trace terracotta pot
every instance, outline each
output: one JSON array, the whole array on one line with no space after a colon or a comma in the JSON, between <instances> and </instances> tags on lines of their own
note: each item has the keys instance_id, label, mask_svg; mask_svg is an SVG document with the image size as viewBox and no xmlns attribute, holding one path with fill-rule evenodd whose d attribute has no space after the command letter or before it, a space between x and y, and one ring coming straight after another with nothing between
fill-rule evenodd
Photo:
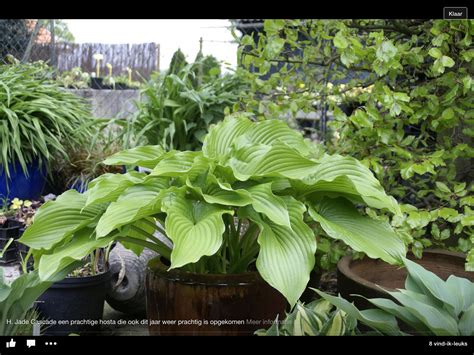
<instances>
[{"instance_id":1,"label":"terracotta pot","mask_svg":"<svg viewBox=\"0 0 474 355\"><path fill-rule=\"evenodd\" d=\"M282 320L287 303L285 298L277 291L266 283L257 272L253 272L238 274L198 274L176 270L167 271L168 267L161 262L160 258L155 258L150 261L147 269L146 282L146 303L150 335L252 335L257 329L268 328L278 315Z\"/></svg>"},{"instance_id":2,"label":"terracotta pot","mask_svg":"<svg viewBox=\"0 0 474 355\"><path fill-rule=\"evenodd\" d=\"M405 288L404 285L407 274L406 269L388 264L380 260L376 260L368 258L361 260L352 260L350 256L346 256L341 259L337 266L337 281L339 293L348 300L355 303L356 306L361 309L374 308L372 304L360 297L351 296L351 294L357 294L362 295L368 298L391 298L389 294L378 287L378 285L395 292L397 288ZM407 253L407 258L416 262L445 280L451 275L466 278L474 282L474 272L465 271L465 255L443 250L424 250L422 259L418 259L411 253Z\"/></svg>"}]
</instances>

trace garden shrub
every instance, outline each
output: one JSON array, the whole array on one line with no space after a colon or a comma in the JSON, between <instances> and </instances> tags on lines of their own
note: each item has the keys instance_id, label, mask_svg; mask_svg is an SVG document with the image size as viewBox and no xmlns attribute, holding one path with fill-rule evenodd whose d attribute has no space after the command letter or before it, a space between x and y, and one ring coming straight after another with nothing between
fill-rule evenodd
<instances>
[{"instance_id":1,"label":"garden shrub","mask_svg":"<svg viewBox=\"0 0 474 355\"><path fill-rule=\"evenodd\" d=\"M253 86L248 95L236 109L243 109L259 114L261 118L294 117L298 111L321 112L318 129L329 151L352 155L371 168L386 190L402 203L403 216L395 217L392 222L417 256L421 257L423 248L435 246L469 252L466 268L474 270L474 229L473 140L474 134L472 60L474 53L472 46L473 21L417 20L267 20L257 42L249 35L242 37L239 57L244 74ZM332 119L328 121L326 112L332 113Z\"/></svg>"}]
</instances>

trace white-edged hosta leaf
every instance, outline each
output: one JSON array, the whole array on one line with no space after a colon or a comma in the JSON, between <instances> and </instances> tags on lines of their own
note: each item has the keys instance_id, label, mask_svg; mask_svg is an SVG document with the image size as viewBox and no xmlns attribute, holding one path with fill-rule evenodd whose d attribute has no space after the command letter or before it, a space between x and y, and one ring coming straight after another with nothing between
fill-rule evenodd
<instances>
[{"instance_id":1,"label":"white-edged hosta leaf","mask_svg":"<svg viewBox=\"0 0 474 355\"><path fill-rule=\"evenodd\" d=\"M294 183L294 187L303 194L319 193L324 195L329 193L333 196L341 195L347 198L352 199L361 200L371 207L380 209L385 208L395 213L400 213L400 208L396 201L393 197L386 194L380 183L374 176L372 172L359 161L351 157L345 157L338 155L325 155L320 161L315 170L311 175L305 176L301 176L302 183L298 181Z\"/></svg>"},{"instance_id":2,"label":"white-edged hosta leaf","mask_svg":"<svg viewBox=\"0 0 474 355\"><path fill-rule=\"evenodd\" d=\"M315 221L319 222L324 231L332 238L341 240L352 248L357 251L363 252L368 256L375 259L379 258L391 264L402 264L402 258L406 255L406 248L402 239L396 234L388 223L384 221L375 220L369 217L360 215L356 208L348 201L343 198L332 199L330 198L321 198L309 211L310 215Z\"/></svg>"},{"instance_id":3,"label":"white-edged hosta leaf","mask_svg":"<svg viewBox=\"0 0 474 355\"><path fill-rule=\"evenodd\" d=\"M82 194L74 190L69 190L59 196L56 200L47 202L39 208L34 218L33 224L27 228L19 241L24 244L34 249L42 249L49 250L58 243L69 237L78 230L88 225L98 218L104 212L106 204L97 204L87 207L85 205L87 198L87 194Z\"/></svg>"},{"instance_id":4,"label":"white-edged hosta leaf","mask_svg":"<svg viewBox=\"0 0 474 355\"><path fill-rule=\"evenodd\" d=\"M137 175L133 173L128 173L124 174L111 174L105 179L98 180L96 183L94 183L87 193L87 197L86 206L91 205L97 203L109 202L114 201L118 198L123 191L129 187L142 182L143 177Z\"/></svg>"},{"instance_id":5,"label":"white-edged hosta leaf","mask_svg":"<svg viewBox=\"0 0 474 355\"><path fill-rule=\"evenodd\" d=\"M215 205L211 205L201 201L193 201L182 196L177 198L164 209L167 214L165 224L165 228L168 236L173 242L173 249L171 255L171 268L177 268L187 264L196 262L203 256L209 256L215 254L222 244L222 235L225 230L225 225L223 219L223 214L233 214L232 210L226 209Z\"/></svg>"},{"instance_id":6,"label":"white-edged hosta leaf","mask_svg":"<svg viewBox=\"0 0 474 355\"><path fill-rule=\"evenodd\" d=\"M424 303L416 300L414 298L400 292L387 292L393 297L413 315L426 325L435 335L440 335L444 336L449 335L459 335L459 333L456 320L447 312Z\"/></svg>"},{"instance_id":7,"label":"white-edged hosta leaf","mask_svg":"<svg viewBox=\"0 0 474 355\"><path fill-rule=\"evenodd\" d=\"M344 315L342 311L338 310L338 312L337 310L328 324L328 328L324 330L324 335L331 336L340 336L345 334L345 324Z\"/></svg>"},{"instance_id":8,"label":"white-edged hosta leaf","mask_svg":"<svg viewBox=\"0 0 474 355\"><path fill-rule=\"evenodd\" d=\"M258 243L260 246L260 250L257 260L257 269L264 280L284 295L292 307L295 304L305 289L309 280L309 276L314 266L315 261L316 243L316 239L312 230L303 222L303 217L306 207L300 202L291 197L285 196L284 201L287 206L290 217L291 229L287 227L276 224L264 216L260 217L260 215L251 208L246 207L248 217L260 226L260 232L258 238Z\"/></svg>"},{"instance_id":9,"label":"white-edged hosta leaf","mask_svg":"<svg viewBox=\"0 0 474 355\"><path fill-rule=\"evenodd\" d=\"M143 146L130 149L119 152L107 158L104 162L104 164L111 165L127 165L140 166L151 169L155 167L165 153L165 150L161 146L157 145L150 145L146 146Z\"/></svg>"},{"instance_id":10,"label":"white-edged hosta leaf","mask_svg":"<svg viewBox=\"0 0 474 355\"><path fill-rule=\"evenodd\" d=\"M110 204L99 220L96 229L98 239L104 237L114 230L135 221L139 220L157 213L161 212L161 201L167 190L169 181L165 178L154 178L130 187L124 191L118 199Z\"/></svg>"},{"instance_id":11,"label":"white-edged hosta leaf","mask_svg":"<svg viewBox=\"0 0 474 355\"><path fill-rule=\"evenodd\" d=\"M396 318L392 315L382 310L374 309L360 311L351 303L340 297L333 296L316 289L315 290L320 296L328 301L335 306L369 327L382 333L388 335L399 335L401 334Z\"/></svg>"},{"instance_id":12,"label":"white-edged hosta leaf","mask_svg":"<svg viewBox=\"0 0 474 355\"><path fill-rule=\"evenodd\" d=\"M268 183L253 186L247 189L252 199L252 207L258 212L263 214L273 222L280 225L285 226L291 229L290 219L286 204L282 198L273 194L272 189L272 182Z\"/></svg>"},{"instance_id":13,"label":"white-edged hosta leaf","mask_svg":"<svg viewBox=\"0 0 474 355\"><path fill-rule=\"evenodd\" d=\"M468 336L473 336L474 334L474 304L465 310L459 321L458 326L461 335Z\"/></svg>"},{"instance_id":14,"label":"white-edged hosta leaf","mask_svg":"<svg viewBox=\"0 0 474 355\"><path fill-rule=\"evenodd\" d=\"M49 254L43 254L39 263L39 275L42 280L48 280L57 272L78 260L80 260L94 250L98 248L106 247L113 239L112 237L96 239L95 233L93 228L84 228L74 234L73 238L65 244L57 248Z\"/></svg>"}]
</instances>

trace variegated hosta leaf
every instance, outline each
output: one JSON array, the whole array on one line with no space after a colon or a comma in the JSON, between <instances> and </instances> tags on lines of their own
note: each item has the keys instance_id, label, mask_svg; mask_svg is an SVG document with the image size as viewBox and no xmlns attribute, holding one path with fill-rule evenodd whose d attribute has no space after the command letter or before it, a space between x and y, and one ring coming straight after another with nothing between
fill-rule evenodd
<instances>
[{"instance_id":1,"label":"variegated hosta leaf","mask_svg":"<svg viewBox=\"0 0 474 355\"><path fill-rule=\"evenodd\" d=\"M39 275L42 280L48 280L56 273L78 260L80 260L94 250L105 247L114 239L111 237L96 239L95 233L93 228L84 228L75 233L73 237L70 241L56 249L50 254L43 254L39 263Z\"/></svg>"},{"instance_id":2,"label":"variegated hosta leaf","mask_svg":"<svg viewBox=\"0 0 474 355\"><path fill-rule=\"evenodd\" d=\"M384 221L375 220L369 217L360 215L356 209L350 202L343 198L332 199L330 198L322 198L314 207L309 209L309 213L314 220L319 222L324 231L332 238L341 240L352 248L357 251L363 252L373 259L379 258L391 264L401 264L403 259L406 254L406 248L402 239L396 234L388 223Z\"/></svg>"},{"instance_id":3,"label":"variegated hosta leaf","mask_svg":"<svg viewBox=\"0 0 474 355\"><path fill-rule=\"evenodd\" d=\"M173 249L171 255L171 268L177 268L187 264L196 262L203 256L209 256L215 254L222 244L222 235L225 230L225 225L223 219L223 214L233 214L232 210L226 209L215 205L211 205L201 201L195 201L187 199L183 196L177 196L172 203L168 204L164 209L167 214L165 225L168 236L173 242Z\"/></svg>"},{"instance_id":4,"label":"variegated hosta leaf","mask_svg":"<svg viewBox=\"0 0 474 355\"><path fill-rule=\"evenodd\" d=\"M101 203L115 201L121 194L125 190L129 187L142 182L144 175L139 173L131 172L124 174L111 174L106 178L97 181L91 186L87 192L87 197L86 206L97 203Z\"/></svg>"},{"instance_id":5,"label":"variegated hosta leaf","mask_svg":"<svg viewBox=\"0 0 474 355\"><path fill-rule=\"evenodd\" d=\"M285 196L283 199L288 208L290 218L291 228L279 225L273 222L264 216L260 217L255 211L247 210L248 217L260 226L260 233L258 237L258 242L260 246L260 251L257 260L257 268L263 279L285 296L292 307L295 304L305 289L308 282L310 273L314 266L315 260L316 244L316 240L312 230L303 222L303 214L307 208L300 202L291 197Z\"/></svg>"},{"instance_id":6,"label":"variegated hosta leaf","mask_svg":"<svg viewBox=\"0 0 474 355\"><path fill-rule=\"evenodd\" d=\"M161 201L167 192L168 184L168 178L154 178L130 187L121 194L117 201L111 203L101 217L96 227L97 237L100 238L106 236L115 229L130 223L161 212Z\"/></svg>"},{"instance_id":7,"label":"variegated hosta leaf","mask_svg":"<svg viewBox=\"0 0 474 355\"><path fill-rule=\"evenodd\" d=\"M228 164L232 169L236 178L242 181L245 181L252 177L264 177L268 176L277 177L284 177L292 179L301 179L310 174L314 173L318 163L304 156L294 148L282 142L278 141L271 146L254 144L246 145L233 152Z\"/></svg>"},{"instance_id":8,"label":"variegated hosta leaf","mask_svg":"<svg viewBox=\"0 0 474 355\"><path fill-rule=\"evenodd\" d=\"M351 303L340 297L333 296L316 289L315 290L319 295L344 312L370 327L386 335L400 335L401 333L396 318L392 315L382 310L371 309L362 311L360 311Z\"/></svg>"},{"instance_id":9,"label":"variegated hosta leaf","mask_svg":"<svg viewBox=\"0 0 474 355\"><path fill-rule=\"evenodd\" d=\"M86 207L87 194L81 194L74 190L69 190L62 194L54 201L49 201L39 208L34 218L34 222L31 226L27 228L20 240L20 242L34 249L43 249L48 250L52 248L57 244L69 237L75 232L91 223L101 215L106 208L106 204L97 204Z\"/></svg>"},{"instance_id":10,"label":"variegated hosta leaf","mask_svg":"<svg viewBox=\"0 0 474 355\"><path fill-rule=\"evenodd\" d=\"M307 195L313 193L319 193L319 195L330 194L333 196L343 196L349 199L364 202L371 207L380 209L385 208L395 213L399 213L400 209L395 199L391 196L387 195L379 182L374 176L370 170L357 160L351 157L343 157L339 155L325 155L319 162L318 166L312 174L305 176L301 176L302 182L295 182L294 187L301 193Z\"/></svg>"},{"instance_id":11,"label":"variegated hosta leaf","mask_svg":"<svg viewBox=\"0 0 474 355\"><path fill-rule=\"evenodd\" d=\"M165 153L165 150L161 146L157 145L150 145L146 146L143 146L130 149L119 152L107 158L104 162L104 164L111 165L128 165L139 166L151 169L155 167Z\"/></svg>"}]
</instances>

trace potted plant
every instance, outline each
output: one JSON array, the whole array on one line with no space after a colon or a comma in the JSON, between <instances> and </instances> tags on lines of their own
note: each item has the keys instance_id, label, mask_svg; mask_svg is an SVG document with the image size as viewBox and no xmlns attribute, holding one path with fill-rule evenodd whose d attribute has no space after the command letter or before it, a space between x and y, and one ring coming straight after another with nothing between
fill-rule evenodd
<instances>
[{"instance_id":1,"label":"potted plant","mask_svg":"<svg viewBox=\"0 0 474 355\"><path fill-rule=\"evenodd\" d=\"M66 88L73 89L85 89L90 87L90 74L82 71L80 67L73 67L70 71L66 71L62 72L57 76L56 81L62 86Z\"/></svg>"},{"instance_id":2,"label":"potted plant","mask_svg":"<svg viewBox=\"0 0 474 355\"><path fill-rule=\"evenodd\" d=\"M469 336L474 335L474 283L469 279L451 275L446 280L442 279L422 266L408 259L404 259L406 274L404 285L397 290L385 290L393 300L382 298L366 298L367 302L377 309L370 309L360 310L352 303L343 298L327 294L319 290L315 290L320 296L364 325L372 329L379 335L390 335Z\"/></svg>"},{"instance_id":3,"label":"potted plant","mask_svg":"<svg viewBox=\"0 0 474 355\"><path fill-rule=\"evenodd\" d=\"M0 127L4 127L0 136L0 144L3 152L0 156L0 198L11 199L15 197L25 200L35 200L39 198L44 188L51 161L54 156L61 155L67 158L65 151L66 146L80 144L90 137L91 127L94 122L90 116L89 109L85 102L75 95L62 89L57 82L50 80L50 70L44 63L39 62L32 64L20 64L0 65L0 82L5 84L0 86Z\"/></svg>"},{"instance_id":4,"label":"potted plant","mask_svg":"<svg viewBox=\"0 0 474 355\"><path fill-rule=\"evenodd\" d=\"M100 248L95 250L89 255L82 260L82 266L75 269L68 274L67 277L52 284L38 299L36 303L38 312L41 318L53 321L55 322L44 330L45 335L91 334L96 333L100 328L99 322L103 315L105 298L106 293L110 276L107 260L108 249L102 249Z\"/></svg>"},{"instance_id":5,"label":"potted plant","mask_svg":"<svg viewBox=\"0 0 474 355\"><path fill-rule=\"evenodd\" d=\"M96 62L96 69L95 73L92 73L90 83L92 89L96 89L99 90L104 88L103 85L103 79L100 75L100 64L103 59L103 55L99 53L94 53L93 58Z\"/></svg>"},{"instance_id":6,"label":"potted plant","mask_svg":"<svg viewBox=\"0 0 474 355\"><path fill-rule=\"evenodd\" d=\"M24 245L18 242L18 240L24 231L24 229L32 223L33 216L41 204L40 201L21 200L17 198L14 198L9 206L5 202L2 213L0 211L0 251L3 250L2 256L0 258L0 264L23 263L28 253L28 248ZM26 270L26 263L22 267ZM31 261L29 265L31 266Z\"/></svg>"},{"instance_id":7,"label":"potted plant","mask_svg":"<svg viewBox=\"0 0 474 355\"><path fill-rule=\"evenodd\" d=\"M109 129L112 120L104 119L97 119L98 124L96 132L90 139L89 143L72 147L68 147L67 152L68 160L58 157L53 163L51 167L53 178L50 182L50 188L52 192L59 194L69 189L74 189L80 192L84 192L87 188L88 183L99 176L106 173L124 173L124 166L114 166L106 165L102 163L105 158L121 150L121 146L117 142L119 141L117 133L113 130Z\"/></svg>"},{"instance_id":8,"label":"potted plant","mask_svg":"<svg viewBox=\"0 0 474 355\"><path fill-rule=\"evenodd\" d=\"M51 286L53 282L63 279L71 270L77 267L78 263L73 263L50 277L50 281L41 281L38 275L38 271L27 272L21 275L13 281L7 281L3 273L3 268L0 268L0 292L2 296L0 300L0 317L3 321L0 324L0 336L25 335L36 335L31 326L31 321L39 318L38 312L35 309L35 302L42 293ZM6 322L7 319L12 322Z\"/></svg>"},{"instance_id":9,"label":"potted plant","mask_svg":"<svg viewBox=\"0 0 474 355\"><path fill-rule=\"evenodd\" d=\"M362 309L370 308L371 305L367 298L390 298L390 292L403 287L407 274L407 270L387 263L382 260L374 260L365 258L356 260L349 255L340 259L337 265L337 280L338 290L343 297L354 303L358 307ZM441 279L446 280L452 275L474 281L474 273L465 270L465 262L466 254L438 249L427 249L423 252L423 256L420 260L411 252L407 254L407 258L415 262L434 274ZM363 296L366 298L355 297L354 294Z\"/></svg>"},{"instance_id":10,"label":"potted plant","mask_svg":"<svg viewBox=\"0 0 474 355\"><path fill-rule=\"evenodd\" d=\"M147 308L151 334L166 334L176 330L188 334L250 334L263 326L261 322L285 311L283 296L292 308L305 289L315 264L315 254L319 241L325 238L337 239L373 258L380 258L392 264L401 263L406 251L405 244L386 222L361 215L354 204L400 213L396 201L385 193L373 174L356 159L326 154L284 123L276 120L253 122L243 114L234 114L212 127L205 139L202 151L166 151L160 146L145 146L117 153L104 162L113 165L137 165L152 169L150 173L105 174L90 182L87 192L68 191L42 207L20 241L32 247L40 278L46 281L56 271L83 257L92 250L116 240L138 253L146 246L162 255L150 264L147 277ZM244 320L253 314L260 316L252 325ZM157 324L164 319L175 319L179 324ZM271 297L255 301L253 297L263 292Z\"/></svg>"}]
</instances>

